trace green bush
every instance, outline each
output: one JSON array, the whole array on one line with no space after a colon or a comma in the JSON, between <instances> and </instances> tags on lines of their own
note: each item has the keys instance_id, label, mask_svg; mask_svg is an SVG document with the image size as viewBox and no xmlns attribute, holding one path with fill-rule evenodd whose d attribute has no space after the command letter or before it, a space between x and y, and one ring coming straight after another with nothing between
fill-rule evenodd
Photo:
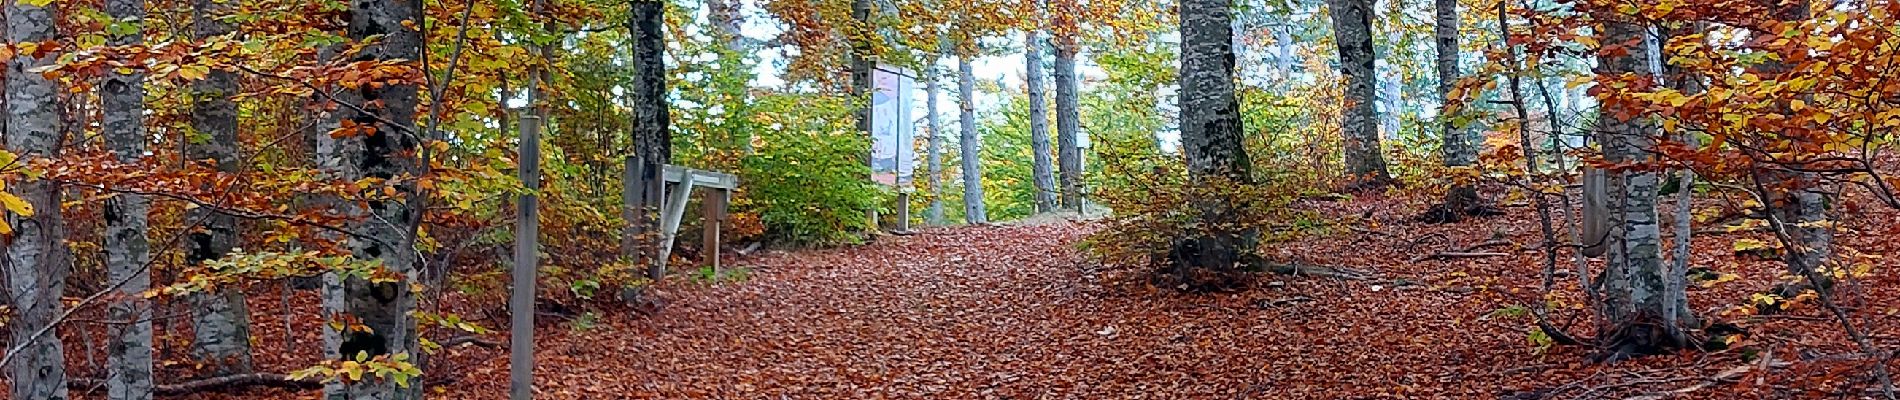
<instances>
[{"instance_id":1,"label":"green bush","mask_svg":"<svg viewBox=\"0 0 1900 400\"><path fill-rule=\"evenodd\" d=\"M742 159L740 172L746 200L742 211L755 213L763 226L765 240L797 245L819 245L856 242L858 233L869 229L865 211L882 203L886 193L869 180L870 170L864 159L870 139L854 130L851 102L847 98L802 94L767 94L755 98L753 119L763 127L755 136L753 154Z\"/></svg>"}]
</instances>

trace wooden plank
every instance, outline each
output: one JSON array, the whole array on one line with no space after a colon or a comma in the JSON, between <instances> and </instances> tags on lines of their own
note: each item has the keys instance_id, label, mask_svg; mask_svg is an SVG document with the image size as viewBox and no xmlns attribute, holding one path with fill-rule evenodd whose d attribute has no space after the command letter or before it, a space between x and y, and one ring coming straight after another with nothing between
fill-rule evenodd
<instances>
[{"instance_id":1,"label":"wooden plank","mask_svg":"<svg viewBox=\"0 0 1900 400\"><path fill-rule=\"evenodd\" d=\"M670 260L670 253L676 241L678 229L683 216L693 187L689 184L674 184L667 194L667 198L663 206L660 247L656 254L657 260L655 260L660 276L665 276L666 266Z\"/></svg>"},{"instance_id":2,"label":"wooden plank","mask_svg":"<svg viewBox=\"0 0 1900 400\"><path fill-rule=\"evenodd\" d=\"M731 190L736 189L740 181L735 175L717 172L700 170L671 165L665 165L665 178L666 183L678 183L689 178L695 186Z\"/></svg>"}]
</instances>

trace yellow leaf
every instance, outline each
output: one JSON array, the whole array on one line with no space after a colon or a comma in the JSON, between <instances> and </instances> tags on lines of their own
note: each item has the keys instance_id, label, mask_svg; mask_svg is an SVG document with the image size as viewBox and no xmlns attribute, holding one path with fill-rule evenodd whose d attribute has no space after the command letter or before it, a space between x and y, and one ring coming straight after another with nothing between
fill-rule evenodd
<instances>
[{"instance_id":1,"label":"yellow leaf","mask_svg":"<svg viewBox=\"0 0 1900 400\"><path fill-rule=\"evenodd\" d=\"M178 69L178 76L187 80L198 80L203 79L209 74L209 68L205 66L186 66Z\"/></svg>"},{"instance_id":2,"label":"yellow leaf","mask_svg":"<svg viewBox=\"0 0 1900 400\"><path fill-rule=\"evenodd\" d=\"M365 369L361 364L355 361L344 361L342 364L340 369L349 377L349 381L355 382L360 381Z\"/></svg>"},{"instance_id":3,"label":"yellow leaf","mask_svg":"<svg viewBox=\"0 0 1900 400\"><path fill-rule=\"evenodd\" d=\"M33 216L34 212L32 205L11 193L0 192L0 205L3 205L5 209L23 217L29 217Z\"/></svg>"},{"instance_id":4,"label":"yellow leaf","mask_svg":"<svg viewBox=\"0 0 1900 400\"><path fill-rule=\"evenodd\" d=\"M1589 36L1577 36L1574 40L1579 43L1591 48L1595 48L1600 47L1599 42L1593 37Z\"/></svg>"}]
</instances>

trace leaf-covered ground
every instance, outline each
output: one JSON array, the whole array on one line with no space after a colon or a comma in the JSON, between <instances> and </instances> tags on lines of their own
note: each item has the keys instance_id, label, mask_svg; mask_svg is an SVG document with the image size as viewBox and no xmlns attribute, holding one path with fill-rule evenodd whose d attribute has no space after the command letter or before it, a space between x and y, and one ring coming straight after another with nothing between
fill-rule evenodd
<instances>
[{"instance_id":1,"label":"leaf-covered ground","mask_svg":"<svg viewBox=\"0 0 1900 400\"><path fill-rule=\"evenodd\" d=\"M1690 292L1692 305L1706 317L1734 322L1751 331L1733 350L1652 357L1608 365L1590 363L1591 349L1563 346L1541 348L1529 341L1529 320L1504 310L1538 300L1542 268L1539 253L1522 249L1540 237L1530 208L1509 207L1510 215L1454 225L1411 224L1403 210L1423 210L1423 199L1374 199L1301 205L1342 223L1301 234L1302 240L1268 245L1268 254L1281 261L1353 267L1378 276L1364 280L1265 275L1246 292L1187 295L1136 284L1107 282L1076 244L1096 226L1085 222L932 229L850 248L769 253L741 261L746 279L715 284L669 280L658 291L670 304L654 315L602 309L597 320L543 317L538 342L538 399L1109 399L1614 398L1674 392L1684 398L1856 398L1868 386L1866 368L1836 323L1810 301L1781 316L1754 317L1730 311L1773 283L1779 264L1734 255L1730 242L1751 234L1722 234L1699 238L1696 263L1739 278ZM505 399L507 357L503 349L451 348L432 398ZM1849 284L1844 301L1877 342L1890 347L1900 340L1891 318L1898 283L1879 267L1874 275ZM1847 225L1859 232L1846 246L1869 254L1893 254L1894 214L1867 213ZM1573 276L1563 275L1551 314L1557 323L1589 336L1589 314L1579 311ZM1421 256L1496 239L1510 243L1481 250L1506 256L1413 261ZM284 329L271 322L283 310L255 304L261 345L269 349ZM292 368L298 360L263 352L264 368ZM242 398L315 397L271 390L238 395ZM302 349L316 344L314 328L297 327Z\"/></svg>"}]
</instances>

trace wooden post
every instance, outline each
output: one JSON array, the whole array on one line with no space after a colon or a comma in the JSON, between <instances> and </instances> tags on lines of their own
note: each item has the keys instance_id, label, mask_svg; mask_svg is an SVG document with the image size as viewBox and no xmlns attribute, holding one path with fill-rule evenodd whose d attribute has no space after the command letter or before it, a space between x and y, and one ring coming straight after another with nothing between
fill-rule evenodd
<instances>
[{"instance_id":1,"label":"wooden post","mask_svg":"<svg viewBox=\"0 0 1900 400\"><path fill-rule=\"evenodd\" d=\"M900 190L897 195L897 202L896 231L902 233L910 233L910 220L911 216L910 201L910 192L907 190Z\"/></svg>"},{"instance_id":2,"label":"wooden post","mask_svg":"<svg viewBox=\"0 0 1900 400\"><path fill-rule=\"evenodd\" d=\"M642 210L645 206L644 201L644 187L640 178L643 174L644 164L636 157L625 157L621 184L623 228L621 244L621 256L633 266L641 266L640 235L643 233L641 227Z\"/></svg>"},{"instance_id":3,"label":"wooden post","mask_svg":"<svg viewBox=\"0 0 1900 400\"><path fill-rule=\"evenodd\" d=\"M641 177L643 205L640 211L641 234L639 247L642 254L641 260L648 267L647 274L649 279L657 283L665 273L665 256L658 235L663 234L664 227L659 223L657 211L664 206L665 181L664 177L665 163L657 159L642 159Z\"/></svg>"},{"instance_id":4,"label":"wooden post","mask_svg":"<svg viewBox=\"0 0 1900 400\"><path fill-rule=\"evenodd\" d=\"M701 253L705 263L714 271L714 275L717 276L722 273L720 261L720 228L725 219L730 192L726 190L713 189L707 191L702 201L702 214L703 226L702 237L703 241Z\"/></svg>"},{"instance_id":5,"label":"wooden post","mask_svg":"<svg viewBox=\"0 0 1900 400\"><path fill-rule=\"evenodd\" d=\"M510 298L511 327L510 346L510 384L512 400L527 400L532 398L533 342L533 322L536 285L536 271L538 267L538 191L540 187L539 150L540 116L527 115L520 120L518 178L528 191L518 196L514 254L514 264L512 270L513 291Z\"/></svg>"}]
</instances>

